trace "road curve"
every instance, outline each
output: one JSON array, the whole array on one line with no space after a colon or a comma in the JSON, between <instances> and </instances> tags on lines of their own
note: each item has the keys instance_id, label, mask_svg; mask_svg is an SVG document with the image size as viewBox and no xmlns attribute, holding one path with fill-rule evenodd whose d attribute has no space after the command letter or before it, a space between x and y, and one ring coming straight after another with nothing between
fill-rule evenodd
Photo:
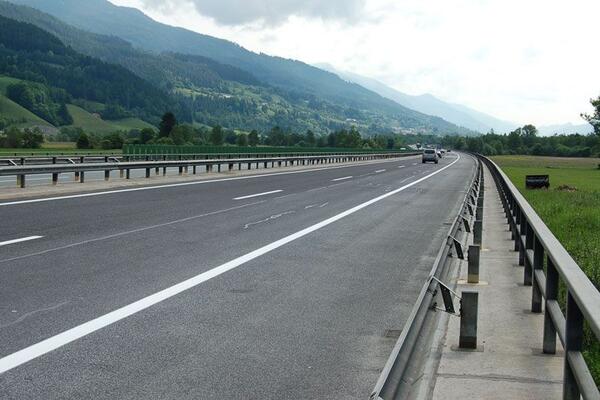
<instances>
[{"instance_id":1,"label":"road curve","mask_svg":"<svg viewBox=\"0 0 600 400\"><path fill-rule=\"evenodd\" d=\"M436 165L409 159L308 172L138 190L21 204L0 203L0 220L5 221L0 232L0 387L1 399L62 399L66 398L125 399L189 399L318 398L367 399L396 339L388 332L401 328L428 273L447 227L457 211L475 167L470 156L451 154Z\"/></svg>"}]
</instances>

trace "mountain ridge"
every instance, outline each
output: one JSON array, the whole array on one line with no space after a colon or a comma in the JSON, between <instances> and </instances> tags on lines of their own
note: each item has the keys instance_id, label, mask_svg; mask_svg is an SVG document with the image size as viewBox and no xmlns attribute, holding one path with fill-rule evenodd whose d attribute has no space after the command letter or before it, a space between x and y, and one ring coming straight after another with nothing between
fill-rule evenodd
<instances>
[{"instance_id":1,"label":"mountain ridge","mask_svg":"<svg viewBox=\"0 0 600 400\"><path fill-rule=\"evenodd\" d=\"M350 72L339 70L331 65L326 63L320 63L315 65L338 75L343 79L359 84L371 90L404 106L429 115L435 115L457 125L482 133L486 133L492 129L498 132L508 132L516 128L517 124L501 120L494 117L459 104L444 101L428 93L420 95L409 95L393 88L378 80Z\"/></svg>"},{"instance_id":2,"label":"mountain ridge","mask_svg":"<svg viewBox=\"0 0 600 400\"><path fill-rule=\"evenodd\" d=\"M260 81L279 89L285 98L301 102L314 103L322 99L331 103L337 114L348 114L347 120L361 120L361 116L370 115L363 122L363 130L377 133L386 130L400 133L423 132L438 134L475 134L470 130L459 127L440 118L415 111L377 94L356 84L351 84L328 72L298 61L254 53L232 42L157 22L136 9L116 6L104 0L93 0L84 4L74 0L12 0L13 3L29 6L51 14L62 21L95 33L117 37L130 43L138 49L156 54L172 52L207 57L217 62L235 66L250 73ZM380 114L380 122L374 122Z\"/></svg>"}]
</instances>

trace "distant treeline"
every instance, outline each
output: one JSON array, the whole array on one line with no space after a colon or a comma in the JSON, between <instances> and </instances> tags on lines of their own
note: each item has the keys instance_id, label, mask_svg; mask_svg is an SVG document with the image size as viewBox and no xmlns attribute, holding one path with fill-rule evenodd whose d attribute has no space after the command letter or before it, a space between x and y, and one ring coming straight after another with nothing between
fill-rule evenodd
<instances>
[{"instance_id":1,"label":"distant treeline","mask_svg":"<svg viewBox=\"0 0 600 400\"><path fill-rule=\"evenodd\" d=\"M276 126L265 132L254 130L248 133L226 129L218 125L211 127L197 127L187 124L179 124L173 113L167 112L162 118L158 130L148 128L126 132L116 132L105 135L95 135L85 131L81 128L67 127L62 128L59 133L50 137L52 141L63 142L76 142L79 148L92 148L113 149L120 148L125 144L146 144L212 146L230 145L235 146L257 146L261 145L283 147L315 147L367 149L391 149L403 147L403 137L398 135L378 135L364 138L356 128L341 129L326 135L318 135L309 130L304 133L298 133Z\"/></svg>"},{"instance_id":2,"label":"distant treeline","mask_svg":"<svg viewBox=\"0 0 600 400\"><path fill-rule=\"evenodd\" d=\"M504 135L497 134L493 132L477 137L469 137L445 136L442 140L442 145L457 150L466 150L487 155L526 155L572 157L600 157L600 135L596 134L584 135L579 134L563 135L558 135L546 137L539 136L536 127L532 125L526 125Z\"/></svg>"}]
</instances>

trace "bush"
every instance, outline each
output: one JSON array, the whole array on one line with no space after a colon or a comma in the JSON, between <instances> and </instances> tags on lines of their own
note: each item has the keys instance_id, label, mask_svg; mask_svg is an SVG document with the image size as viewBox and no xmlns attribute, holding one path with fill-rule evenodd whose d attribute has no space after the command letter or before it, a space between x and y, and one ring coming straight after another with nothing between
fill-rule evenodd
<instances>
[{"instance_id":1,"label":"bush","mask_svg":"<svg viewBox=\"0 0 600 400\"><path fill-rule=\"evenodd\" d=\"M89 137L85 132L81 132L76 142L76 147L79 149L87 149L91 148L91 142Z\"/></svg>"}]
</instances>

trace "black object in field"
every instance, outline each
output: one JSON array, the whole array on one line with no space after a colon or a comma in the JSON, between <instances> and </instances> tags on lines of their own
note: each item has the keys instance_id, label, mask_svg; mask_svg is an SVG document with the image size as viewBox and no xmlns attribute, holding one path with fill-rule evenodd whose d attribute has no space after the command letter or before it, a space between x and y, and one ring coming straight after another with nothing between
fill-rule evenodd
<instances>
[{"instance_id":1,"label":"black object in field","mask_svg":"<svg viewBox=\"0 0 600 400\"><path fill-rule=\"evenodd\" d=\"M550 186L549 175L527 175L526 178L526 188L529 189L533 189L546 188L546 189Z\"/></svg>"}]
</instances>

